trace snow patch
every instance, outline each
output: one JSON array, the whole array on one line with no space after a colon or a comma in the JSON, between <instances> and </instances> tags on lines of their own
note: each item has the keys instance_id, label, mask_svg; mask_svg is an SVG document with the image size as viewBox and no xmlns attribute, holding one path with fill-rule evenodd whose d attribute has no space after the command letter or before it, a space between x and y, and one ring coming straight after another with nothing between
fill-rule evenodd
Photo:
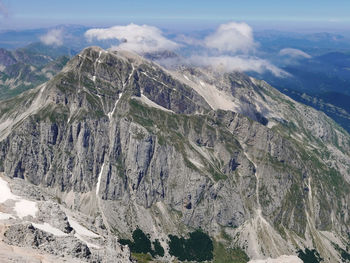
<instances>
[{"instance_id":1,"label":"snow patch","mask_svg":"<svg viewBox=\"0 0 350 263\"><path fill-rule=\"evenodd\" d=\"M9 214L0 212L0 220L7 220L11 218L13 218L13 216Z\"/></svg>"},{"instance_id":2,"label":"snow patch","mask_svg":"<svg viewBox=\"0 0 350 263\"><path fill-rule=\"evenodd\" d=\"M25 218L23 217L30 216L35 217L37 212L38 212L38 208L36 202L25 200L21 200L17 202L16 203L14 209L17 214L20 218Z\"/></svg>"},{"instance_id":3,"label":"snow patch","mask_svg":"<svg viewBox=\"0 0 350 263\"><path fill-rule=\"evenodd\" d=\"M12 200L16 201L14 208L14 210L18 216L18 217L23 218L23 217L31 215L31 216L35 217L37 212L38 212L38 208L36 202L31 201L23 199L22 198L18 196L13 194L10 189L7 182L4 179L0 178L0 203L3 203L8 200Z\"/></svg>"},{"instance_id":4,"label":"snow patch","mask_svg":"<svg viewBox=\"0 0 350 263\"><path fill-rule=\"evenodd\" d=\"M275 259L267 258L269 259L257 260L252 260L247 263L303 263L303 261L299 258L296 256L290 256L284 255Z\"/></svg>"},{"instance_id":5,"label":"snow patch","mask_svg":"<svg viewBox=\"0 0 350 263\"><path fill-rule=\"evenodd\" d=\"M174 73L176 78L193 88L199 95L203 97L210 106L212 109L216 110L220 109L225 110L230 110L235 112L239 112L240 106L232 100L234 99L231 95L219 90L213 85L208 84L203 82L199 79L200 86L199 84L192 81L187 77L183 74L183 78L177 74L175 73Z\"/></svg>"},{"instance_id":6,"label":"snow patch","mask_svg":"<svg viewBox=\"0 0 350 263\"><path fill-rule=\"evenodd\" d=\"M204 166L201 162L196 160L192 158L188 158L190 162L196 166L198 168L203 168Z\"/></svg>"},{"instance_id":7,"label":"snow patch","mask_svg":"<svg viewBox=\"0 0 350 263\"><path fill-rule=\"evenodd\" d=\"M80 235L81 234L75 233L74 236L78 239L83 242L90 248L100 249L101 247L90 242L89 242Z\"/></svg>"},{"instance_id":8,"label":"snow patch","mask_svg":"<svg viewBox=\"0 0 350 263\"><path fill-rule=\"evenodd\" d=\"M7 200L17 200L18 198L19 197L13 194L12 193L9 187L7 182L1 178L0 179L0 203L4 203Z\"/></svg>"},{"instance_id":9,"label":"snow patch","mask_svg":"<svg viewBox=\"0 0 350 263\"><path fill-rule=\"evenodd\" d=\"M99 192L101 181L101 179L104 168L105 163L103 163L98 177L98 180L96 188L96 195L97 197Z\"/></svg>"},{"instance_id":10,"label":"snow patch","mask_svg":"<svg viewBox=\"0 0 350 263\"><path fill-rule=\"evenodd\" d=\"M107 114L109 119L111 120L112 116L113 116L116 109L118 103L123 93L120 93L117 100L116 101L114 106L112 110L112 111Z\"/></svg>"},{"instance_id":11,"label":"snow patch","mask_svg":"<svg viewBox=\"0 0 350 263\"><path fill-rule=\"evenodd\" d=\"M134 96L133 98L138 100L142 102L150 107L156 108L161 110L164 111L174 113L173 111L166 108L154 102L147 97L145 95L141 94L141 97L136 97Z\"/></svg>"},{"instance_id":12,"label":"snow patch","mask_svg":"<svg viewBox=\"0 0 350 263\"><path fill-rule=\"evenodd\" d=\"M70 217L68 217L68 219L69 223L74 230L75 230L78 235L83 236L94 238L99 238L99 235L98 235L91 231L81 225L76 221Z\"/></svg>"},{"instance_id":13,"label":"snow patch","mask_svg":"<svg viewBox=\"0 0 350 263\"><path fill-rule=\"evenodd\" d=\"M47 232L56 236L67 236L69 235L65 233L59 229L56 228L49 224L45 222L46 223L40 224L36 223L32 223L32 224L34 227L46 232Z\"/></svg>"}]
</instances>

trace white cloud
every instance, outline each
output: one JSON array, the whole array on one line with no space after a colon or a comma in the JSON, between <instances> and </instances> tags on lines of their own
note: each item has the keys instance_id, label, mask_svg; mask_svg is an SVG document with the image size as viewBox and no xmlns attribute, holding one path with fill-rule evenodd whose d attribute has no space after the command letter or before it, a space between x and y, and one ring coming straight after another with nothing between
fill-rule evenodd
<instances>
[{"instance_id":1,"label":"white cloud","mask_svg":"<svg viewBox=\"0 0 350 263\"><path fill-rule=\"evenodd\" d=\"M63 30L61 29L53 29L49 31L44 35L40 37L40 41L46 45L52 45L61 46L63 43Z\"/></svg>"},{"instance_id":2,"label":"white cloud","mask_svg":"<svg viewBox=\"0 0 350 263\"><path fill-rule=\"evenodd\" d=\"M184 35L185 34L181 34L179 35L174 39L178 42L192 46L203 46L203 40L202 40L195 38Z\"/></svg>"},{"instance_id":3,"label":"white cloud","mask_svg":"<svg viewBox=\"0 0 350 263\"><path fill-rule=\"evenodd\" d=\"M120 45L113 47L119 49L124 49L133 51L137 53L156 52L156 51L173 50L179 47L180 45L168 39L163 36L162 31L157 28L152 26L144 25L130 24L126 26L115 26L110 28L102 29L91 29L86 32L85 35L89 40L95 39L100 40L116 39L120 41Z\"/></svg>"},{"instance_id":4,"label":"white cloud","mask_svg":"<svg viewBox=\"0 0 350 263\"><path fill-rule=\"evenodd\" d=\"M248 71L252 71L256 72L260 74L268 71L276 76L281 77L285 77L289 75L288 73L270 63L269 61L261 59L256 57L246 56L227 56L224 55L220 56L193 56L189 58L189 63L200 66L211 67L216 70L225 72L236 71L244 72Z\"/></svg>"},{"instance_id":5,"label":"white cloud","mask_svg":"<svg viewBox=\"0 0 350 263\"><path fill-rule=\"evenodd\" d=\"M273 65L268 61L249 55L251 51L254 51L257 45L254 40L253 36L253 32L250 26L244 23L238 23L232 22L226 24L220 25L216 31L203 39L191 38L184 35L179 35L174 41L166 38L160 29L152 26L131 24L124 26L114 26L109 28L91 29L85 32L85 37L92 42L93 39L102 40L112 40L114 39L119 41L119 45L111 47L117 49L126 49L141 54L152 52L168 50L174 50L184 45L202 47L196 50L198 55L191 54L186 57L180 57L160 59L156 61L164 66L169 67L180 65L190 65L210 67L224 72L233 71L252 71L262 73L268 71L277 76L283 77L289 74Z\"/></svg>"},{"instance_id":6,"label":"white cloud","mask_svg":"<svg viewBox=\"0 0 350 263\"><path fill-rule=\"evenodd\" d=\"M216 31L212 34L208 36L204 39L204 45L209 48L216 49L221 52L230 52L234 53L239 52L247 53L255 48L256 45L254 41L252 28L245 23L241 23L231 22L229 23L220 25Z\"/></svg>"},{"instance_id":7,"label":"white cloud","mask_svg":"<svg viewBox=\"0 0 350 263\"><path fill-rule=\"evenodd\" d=\"M281 50L280 49L279 55L283 56L287 56L295 58L311 58L311 56L310 55L306 53L301 50L292 48L285 48Z\"/></svg>"}]
</instances>

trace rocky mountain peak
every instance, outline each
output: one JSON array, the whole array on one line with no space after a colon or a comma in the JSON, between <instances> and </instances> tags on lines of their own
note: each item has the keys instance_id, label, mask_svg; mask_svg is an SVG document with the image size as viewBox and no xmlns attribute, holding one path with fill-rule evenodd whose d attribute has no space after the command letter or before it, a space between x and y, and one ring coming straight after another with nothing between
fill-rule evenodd
<instances>
[{"instance_id":1,"label":"rocky mountain peak","mask_svg":"<svg viewBox=\"0 0 350 263\"><path fill-rule=\"evenodd\" d=\"M63 208L82 213L104 240L117 237L125 240L131 238L134 230L141 229L153 240L157 240L165 250L164 260L168 261L174 256L169 248L169 234L183 237L195 229L201 229L225 249L239 247L252 259L296 255L298 250L316 249L328 263L335 259L340 260L348 242L349 223L348 206L350 199L350 136L322 113L300 104L283 95L263 81L257 80L240 73L219 73L200 68L183 68L176 70L168 70L135 54L124 51L106 51L98 47L89 47L70 60L60 73L49 81L33 90L0 104L0 169L7 178L20 178L26 183L51 192ZM102 252L104 248L94 248L86 239L89 249Z\"/></svg>"}]
</instances>

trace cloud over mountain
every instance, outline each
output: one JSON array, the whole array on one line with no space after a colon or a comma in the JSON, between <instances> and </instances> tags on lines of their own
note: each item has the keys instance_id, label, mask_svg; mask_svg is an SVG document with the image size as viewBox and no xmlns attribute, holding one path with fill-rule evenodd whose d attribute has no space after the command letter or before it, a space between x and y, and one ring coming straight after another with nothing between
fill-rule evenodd
<instances>
[{"instance_id":1,"label":"cloud over mountain","mask_svg":"<svg viewBox=\"0 0 350 263\"><path fill-rule=\"evenodd\" d=\"M269 61L255 57L247 56L200 56L191 56L189 59L190 64L194 64L200 66L211 67L218 70L226 72L233 71L238 71L242 72L253 71L261 74L266 71L269 71L276 76L280 77L284 77L288 75L286 72L270 63Z\"/></svg>"},{"instance_id":2,"label":"cloud over mountain","mask_svg":"<svg viewBox=\"0 0 350 263\"><path fill-rule=\"evenodd\" d=\"M63 43L63 30L61 29L53 29L46 32L48 33L40 37L40 41L46 45L52 45L61 46Z\"/></svg>"},{"instance_id":3,"label":"cloud over mountain","mask_svg":"<svg viewBox=\"0 0 350 263\"><path fill-rule=\"evenodd\" d=\"M287 56L295 58L311 58L311 56L310 55L306 53L301 50L292 48L285 48L281 50L280 49L279 55L283 56Z\"/></svg>"},{"instance_id":4,"label":"cloud over mountain","mask_svg":"<svg viewBox=\"0 0 350 263\"><path fill-rule=\"evenodd\" d=\"M86 32L85 35L90 41L95 38L98 40L105 40L116 39L119 41L119 45L111 47L113 48L130 50L138 53L157 52L155 51L173 50L179 47L179 44L172 41L163 36L163 34L161 30L153 26L143 25L130 24L126 26L116 26L104 29L91 29Z\"/></svg>"},{"instance_id":5,"label":"cloud over mountain","mask_svg":"<svg viewBox=\"0 0 350 263\"><path fill-rule=\"evenodd\" d=\"M131 24L124 26L115 26L108 28L103 28L91 29L85 32L85 37L90 41L95 39L100 41L107 40L117 40L119 44L110 46L113 49L123 49L132 51L141 54L163 51L172 51L177 49L181 55L181 48L188 48L192 51L186 53L183 57L163 58L159 58L156 62L168 67L183 65L192 65L208 67L225 72L230 71L252 71L260 73L268 71L277 76L282 77L288 75L287 73L272 64L268 61L257 57L253 55L258 45L254 40L253 31L251 27L245 23L230 22L219 26L216 31L203 38L196 38L180 35L172 39L167 38L160 29L153 26Z\"/></svg>"},{"instance_id":6,"label":"cloud over mountain","mask_svg":"<svg viewBox=\"0 0 350 263\"><path fill-rule=\"evenodd\" d=\"M253 35L253 31L251 27L245 23L239 23L232 22L220 25L216 31L212 34L208 36L204 39L204 45L209 48L216 49L221 52L230 52L234 53L239 52L247 53L255 48L256 45L254 41Z\"/></svg>"}]
</instances>

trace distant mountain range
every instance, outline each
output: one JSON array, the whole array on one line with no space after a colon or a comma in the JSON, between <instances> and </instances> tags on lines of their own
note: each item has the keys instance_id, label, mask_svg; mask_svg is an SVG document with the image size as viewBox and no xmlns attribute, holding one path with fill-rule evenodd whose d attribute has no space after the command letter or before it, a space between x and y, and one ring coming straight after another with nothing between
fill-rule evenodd
<instances>
[{"instance_id":1,"label":"distant mountain range","mask_svg":"<svg viewBox=\"0 0 350 263\"><path fill-rule=\"evenodd\" d=\"M350 52L332 52L313 57L309 59L302 59L281 67L291 76L282 78L268 73L258 74L251 72L251 74L266 81L284 93L298 101L306 104L324 112L335 120L350 133L350 109L349 105L350 87Z\"/></svg>"},{"instance_id":2,"label":"distant mountain range","mask_svg":"<svg viewBox=\"0 0 350 263\"><path fill-rule=\"evenodd\" d=\"M71 57L77 53L75 51L65 47L59 47L49 46L39 43L32 43L25 47L13 50L0 49L0 99L6 99L21 93L45 82L50 79L59 72Z\"/></svg>"}]
</instances>

